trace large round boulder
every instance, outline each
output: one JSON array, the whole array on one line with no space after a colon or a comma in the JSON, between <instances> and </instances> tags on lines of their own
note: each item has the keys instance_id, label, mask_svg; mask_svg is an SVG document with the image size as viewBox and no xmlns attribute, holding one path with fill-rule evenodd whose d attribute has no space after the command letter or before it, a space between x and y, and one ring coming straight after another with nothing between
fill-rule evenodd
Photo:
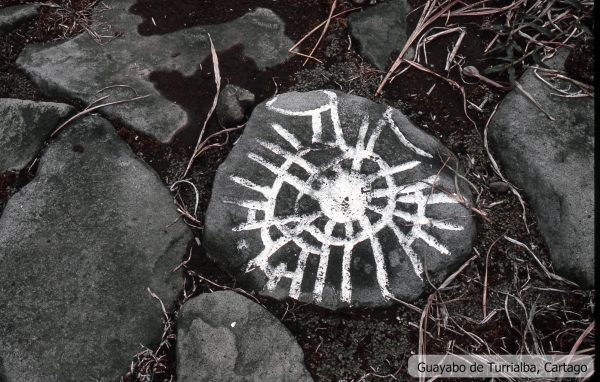
<instances>
[{"instance_id":1,"label":"large round boulder","mask_svg":"<svg viewBox=\"0 0 600 382\"><path fill-rule=\"evenodd\" d=\"M258 106L254 111L242 136L227 159L218 170L206 218L204 243L207 253L246 287L279 298L290 297L334 309L345 306L379 306L389 304L393 298L415 299L424 292L429 280L438 280L463 263L471 251L476 225L469 208L471 196L467 186L454 174L456 158L436 139L417 128L398 110L358 97L332 91L282 94Z\"/></svg>"}]
</instances>

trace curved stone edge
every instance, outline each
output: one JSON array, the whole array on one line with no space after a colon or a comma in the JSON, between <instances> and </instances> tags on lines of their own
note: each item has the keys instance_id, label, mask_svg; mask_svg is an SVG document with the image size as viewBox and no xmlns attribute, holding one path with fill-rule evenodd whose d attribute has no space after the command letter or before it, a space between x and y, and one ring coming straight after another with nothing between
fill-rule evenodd
<instances>
[{"instance_id":1,"label":"curved stone edge","mask_svg":"<svg viewBox=\"0 0 600 382\"><path fill-rule=\"evenodd\" d=\"M46 102L39 102L27 100L4 98L0 98L0 173L7 171L20 171L36 156L51 133L57 126L59 121L74 111L72 106L60 103Z\"/></svg>"},{"instance_id":2,"label":"curved stone edge","mask_svg":"<svg viewBox=\"0 0 600 382\"><path fill-rule=\"evenodd\" d=\"M177 222L179 216L174 207L169 207L173 218L166 222L164 229L176 229L180 231L172 240L164 245L164 254L145 266L158 277L153 278L136 292L144 302L145 307L138 318L119 318L122 326L137 324L137 329L123 332L123 336L110 339L111 335L119 332L120 325L105 332L100 343L91 343L87 335L103 328L88 326L78 338L73 338L72 330L60 340L67 339L87 348L88 355L98 353L98 360L107 354L114 354L121 348L120 358L121 362L112 369L113 375L108 377L106 367L110 368L112 364L97 365L103 372L95 375L98 381L110 382L123 375L135 354L139 352L140 341L147 346L159 340L162 331L160 303L153 298L145 288L149 288L161 298L166 305L172 304L181 288L181 282L171 270L179 263L192 236L190 231L181 221ZM171 201L172 197L155 172L135 155L127 145L116 134L113 127L105 120L98 117L88 116L70 126L48 148L42 157L39 170L35 178L10 200L0 220L0 232L10 216L16 216L22 221L25 217L21 211L28 204L23 204L22 197L29 194L36 195L37 184L42 181L60 181L55 172L62 172L62 167L52 170L48 162L56 161L73 154L72 147L89 139L103 145L109 145L111 150L120 151L136 166L143 168L148 180L158 185L165 199ZM7 360L0 359L0 379L4 382L39 382L82 380L80 375L74 377L65 370L61 371L58 376L51 371L40 368L26 372L35 363L31 351L13 353L22 368L14 379L8 379ZM42 290L38 297L45 297L37 302L49 310L56 308ZM94 312L82 312L72 311L69 306L65 311L65 318L83 314L80 318L85 319L85 313L94 316ZM68 279L71 272L91 272L89 277L93 280L93 270L66 268L64 276ZM26 282L27 269L14 275L16 281ZM8 246L0 245L0 261L11 254L4 251ZM29 217L39 219L35 211L43 209L44 203L39 201L39 208L35 207ZM128 343L123 342L126 334L134 334L138 338ZM102 298L97 301L97 306L105 308L106 300ZM4 347L6 338L0 337L0 353ZM16 231L21 227L20 223L7 227ZM122 308L113 305L111 315ZM147 254L156 251L157 247L147 248ZM93 375L95 368L86 368L86 372ZM126 162L119 162L114 165L129 167ZM133 273L123 277L145 277ZM9 232L8 241L18 237ZM111 320L103 322L102 326L114 324ZM72 265L67 256L63 259L67 265ZM28 308L18 310L27 315ZM37 269L47 275L48 269ZM84 293L86 288L80 284L76 289L82 288ZM127 294L134 291L126 289L122 293ZM68 350L68 346L64 349L57 347L56 351ZM148 332L141 334L142 330L147 328ZM40 283L45 277L39 277ZM19 259L19 264L26 259ZM58 359L54 362L66 361ZM48 236L49 240L56 239ZM16 367L13 361L12 368Z\"/></svg>"},{"instance_id":3,"label":"curved stone edge","mask_svg":"<svg viewBox=\"0 0 600 382\"><path fill-rule=\"evenodd\" d=\"M294 338L287 328L262 306L232 291L220 291L200 295L185 303L179 313L178 324L177 363L177 379L181 382L208 381L253 381L260 382L294 381L311 382L312 378L304 366L304 354Z\"/></svg>"},{"instance_id":4,"label":"curved stone edge","mask_svg":"<svg viewBox=\"0 0 600 382\"><path fill-rule=\"evenodd\" d=\"M189 116L180 106L163 97L150 79L151 73L157 71L176 71L190 77L198 68L198 64L210 56L209 33L218 52L240 44L244 45L244 54L253 60L260 71L281 63L292 57L287 50L293 43L285 34L283 21L270 9L258 8L232 21L223 24L193 27L162 35L142 36L137 32L137 26L141 21L141 17L127 12L136 0L106 0L109 10L95 11L95 17L111 26L122 35L100 46L85 32L69 40L53 44L27 45L16 61L18 67L22 70L47 94L73 98L86 103L94 102L100 96L96 93L103 88L117 84L131 86L140 95L150 95L149 97L103 108L100 112L110 118L116 118L132 128L157 139L164 143L169 143L179 131L189 123ZM127 99L133 96L131 90L120 89L104 91L102 95L113 94L110 100Z\"/></svg>"},{"instance_id":5,"label":"curved stone edge","mask_svg":"<svg viewBox=\"0 0 600 382\"><path fill-rule=\"evenodd\" d=\"M525 90L556 120L552 121L524 96L516 91L509 93L501 103L489 127L489 135L492 148L506 170L506 175L518 187L523 189L536 213L538 226L549 248L551 260L556 270L567 278L578 282L585 288L595 288L594 255L594 153L594 100L590 98L576 98L572 99L550 96L551 90L535 76L533 69L528 69L519 80ZM562 70L568 52L561 50L556 57L547 63L551 68Z\"/></svg>"}]
</instances>

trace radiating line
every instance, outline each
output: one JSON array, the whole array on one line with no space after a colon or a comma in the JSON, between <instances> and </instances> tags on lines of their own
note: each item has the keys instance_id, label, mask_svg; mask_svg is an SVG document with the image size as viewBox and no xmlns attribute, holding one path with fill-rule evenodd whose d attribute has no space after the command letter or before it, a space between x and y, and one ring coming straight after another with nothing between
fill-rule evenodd
<instances>
[{"instance_id":1,"label":"radiating line","mask_svg":"<svg viewBox=\"0 0 600 382\"><path fill-rule=\"evenodd\" d=\"M272 290L276 287L280 280L288 274L286 264L280 262L276 267L272 267L267 264L263 267L261 267L266 273L269 280L265 286L268 290Z\"/></svg>"},{"instance_id":2,"label":"radiating line","mask_svg":"<svg viewBox=\"0 0 600 382\"><path fill-rule=\"evenodd\" d=\"M308 251L301 251L298 258L297 266L293 274L293 275L289 292L289 296L295 299L299 298L301 291L301 285L303 280L305 268L309 253Z\"/></svg>"},{"instance_id":3,"label":"radiating line","mask_svg":"<svg viewBox=\"0 0 600 382\"><path fill-rule=\"evenodd\" d=\"M379 178L387 176L392 175L412 169L421 164L421 161L411 161L389 168L383 169L376 173L369 176L368 179L369 182L372 182Z\"/></svg>"},{"instance_id":4,"label":"radiating line","mask_svg":"<svg viewBox=\"0 0 600 382\"><path fill-rule=\"evenodd\" d=\"M417 255L414 251L411 246L415 238L411 235L405 235L401 230L396 223L393 222L388 225L392 230L396 236L405 254L409 259L417 276L422 280L423 266Z\"/></svg>"},{"instance_id":5,"label":"radiating line","mask_svg":"<svg viewBox=\"0 0 600 382\"><path fill-rule=\"evenodd\" d=\"M321 302L325 282L329 259L329 256L331 248L328 244L323 244L322 252L320 255L319 264L314 289L314 295L317 302ZM331 235L336 222L329 221L325 227L325 235Z\"/></svg>"},{"instance_id":6,"label":"radiating line","mask_svg":"<svg viewBox=\"0 0 600 382\"><path fill-rule=\"evenodd\" d=\"M264 202L252 200L243 200L235 201L225 200L222 202L229 204L234 204L244 208L246 208L250 210L264 210L264 209L268 202Z\"/></svg>"},{"instance_id":7,"label":"radiating line","mask_svg":"<svg viewBox=\"0 0 600 382\"><path fill-rule=\"evenodd\" d=\"M355 172L356 171L360 170L361 163L362 161L365 143L365 139L366 135L369 125L369 119L368 115L364 115L362 123L360 127L356 145L356 151L355 155L353 159L352 168Z\"/></svg>"},{"instance_id":8,"label":"radiating line","mask_svg":"<svg viewBox=\"0 0 600 382\"><path fill-rule=\"evenodd\" d=\"M271 193L272 192L271 188L258 185L247 179L236 176L231 176L230 179L236 183L237 183L245 187L260 193L265 196L268 197Z\"/></svg>"},{"instance_id":9,"label":"radiating line","mask_svg":"<svg viewBox=\"0 0 600 382\"><path fill-rule=\"evenodd\" d=\"M415 233L416 237L422 240L430 246L437 250L439 252L444 255L450 255L450 254L449 250L432 236L423 231L419 230Z\"/></svg>"},{"instance_id":10,"label":"radiating line","mask_svg":"<svg viewBox=\"0 0 600 382\"><path fill-rule=\"evenodd\" d=\"M446 204L444 203L452 204L456 204L458 203L457 199L451 196L444 193L436 193L429 195L428 199L427 204Z\"/></svg>"},{"instance_id":11,"label":"radiating line","mask_svg":"<svg viewBox=\"0 0 600 382\"><path fill-rule=\"evenodd\" d=\"M437 220L431 220L431 225L436 228L445 230L456 231L460 231L464 230L464 227L454 224Z\"/></svg>"},{"instance_id":12,"label":"radiating line","mask_svg":"<svg viewBox=\"0 0 600 382\"><path fill-rule=\"evenodd\" d=\"M352 252L353 248L351 244L344 246L344 251L342 265L342 272L341 295L341 300L350 303L351 301L352 290L350 269L351 269Z\"/></svg>"},{"instance_id":13,"label":"radiating line","mask_svg":"<svg viewBox=\"0 0 600 382\"><path fill-rule=\"evenodd\" d=\"M434 175L427 178L419 181L413 184L406 185L402 187L399 187L399 194L406 194L413 193L429 188L431 189L433 184L436 182L438 177Z\"/></svg>"},{"instance_id":14,"label":"radiating line","mask_svg":"<svg viewBox=\"0 0 600 382\"><path fill-rule=\"evenodd\" d=\"M365 207L370 210L378 214L383 216L385 213L385 207L383 207L372 205L366 205Z\"/></svg>"},{"instance_id":15,"label":"radiating line","mask_svg":"<svg viewBox=\"0 0 600 382\"><path fill-rule=\"evenodd\" d=\"M421 201L421 198L417 195L413 194L409 194L407 195L401 195L396 198L397 202L409 204L413 204L417 203Z\"/></svg>"},{"instance_id":16,"label":"radiating line","mask_svg":"<svg viewBox=\"0 0 600 382\"><path fill-rule=\"evenodd\" d=\"M301 143L297 137L279 124L273 123L272 126L275 131L291 145L297 150L301 147Z\"/></svg>"},{"instance_id":17,"label":"radiating line","mask_svg":"<svg viewBox=\"0 0 600 382\"><path fill-rule=\"evenodd\" d=\"M301 223L301 225L309 224L317 218L323 215L321 212L318 212L313 214L301 216L291 216L283 218L274 218L266 220L250 222L243 223L232 229L235 231L241 231L258 229L267 227L272 226L285 225L291 223Z\"/></svg>"},{"instance_id":18,"label":"radiating line","mask_svg":"<svg viewBox=\"0 0 600 382\"><path fill-rule=\"evenodd\" d=\"M303 168L311 174L315 174L319 171L318 167L309 162L303 158L294 153L288 151L276 144L269 142L263 140L257 139L257 142L274 153L279 155L286 159L286 160L290 160L297 164Z\"/></svg>"},{"instance_id":19,"label":"radiating line","mask_svg":"<svg viewBox=\"0 0 600 382\"><path fill-rule=\"evenodd\" d=\"M375 128L369 139L366 149L366 152L370 153L374 153L374 147L380 135L385 124L384 120L379 120L377 123Z\"/></svg>"},{"instance_id":20,"label":"radiating line","mask_svg":"<svg viewBox=\"0 0 600 382\"><path fill-rule=\"evenodd\" d=\"M288 183L295 187L300 191L308 195L314 195L315 191L310 186L300 179L293 175L267 161L268 160L257 154L251 153L247 155L251 159L273 172L276 176L281 177Z\"/></svg>"},{"instance_id":21,"label":"radiating line","mask_svg":"<svg viewBox=\"0 0 600 382\"><path fill-rule=\"evenodd\" d=\"M392 115L393 110L390 106L383 115L392 130L396 135L403 145L404 145L411 150L419 155L424 156L430 158L434 157L430 154L415 146L410 142L406 138L399 129L393 120Z\"/></svg>"},{"instance_id":22,"label":"radiating line","mask_svg":"<svg viewBox=\"0 0 600 382\"><path fill-rule=\"evenodd\" d=\"M256 266L264 270L268 265L268 261L271 256L286 244L292 240L290 238L282 237L275 241L276 242L271 242L265 245L265 247L258 256L248 262L246 272L251 272Z\"/></svg>"},{"instance_id":23,"label":"radiating line","mask_svg":"<svg viewBox=\"0 0 600 382\"><path fill-rule=\"evenodd\" d=\"M363 217L360 221L360 223L363 228L367 232L370 239L372 250L376 266L376 273L377 279L381 292L383 296L386 300L393 296L389 289L389 282L387 272L385 265L385 261L382 249L378 239L375 232L373 232L373 228L367 217Z\"/></svg>"},{"instance_id":24,"label":"radiating line","mask_svg":"<svg viewBox=\"0 0 600 382\"><path fill-rule=\"evenodd\" d=\"M330 110L330 115L332 122L336 138L335 139L337 145L342 149L346 149L347 147L341 126L341 124L338 112L338 100L337 96L334 92L328 91L323 92L328 96L329 100Z\"/></svg>"},{"instance_id":25,"label":"radiating line","mask_svg":"<svg viewBox=\"0 0 600 382\"><path fill-rule=\"evenodd\" d=\"M354 230L352 222L349 222L345 223L345 235L348 239L349 238L354 234Z\"/></svg>"}]
</instances>

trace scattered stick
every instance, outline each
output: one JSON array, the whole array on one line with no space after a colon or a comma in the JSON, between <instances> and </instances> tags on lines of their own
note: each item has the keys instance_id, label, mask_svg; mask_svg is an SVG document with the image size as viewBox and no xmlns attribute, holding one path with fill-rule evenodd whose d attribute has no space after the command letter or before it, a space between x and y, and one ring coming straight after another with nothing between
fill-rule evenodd
<instances>
[{"instance_id":1,"label":"scattered stick","mask_svg":"<svg viewBox=\"0 0 600 382\"><path fill-rule=\"evenodd\" d=\"M514 81L515 87L529 100L541 111L546 115L546 117L552 121L555 121L555 118L550 115L537 100L535 100L531 94L525 90L522 86L518 81Z\"/></svg>"},{"instance_id":2,"label":"scattered stick","mask_svg":"<svg viewBox=\"0 0 600 382\"><path fill-rule=\"evenodd\" d=\"M351 12L362 9L362 7L356 7L338 13L332 16L326 20L319 24L310 31L299 40L290 48L288 50L289 53L296 54L305 57L310 57L310 56L294 51L298 46L314 33L327 24L327 22L332 20L336 18ZM311 58L317 60L317 59L313 57Z\"/></svg>"},{"instance_id":3,"label":"scattered stick","mask_svg":"<svg viewBox=\"0 0 600 382\"><path fill-rule=\"evenodd\" d=\"M462 69L462 74L466 75L470 77L476 78L490 85L500 89L505 90L509 89L509 87L502 85L497 82L490 79L480 74L477 68L473 66L467 66Z\"/></svg>"},{"instance_id":4,"label":"scattered stick","mask_svg":"<svg viewBox=\"0 0 600 382\"><path fill-rule=\"evenodd\" d=\"M209 121L217 105L218 99L220 93L221 81L218 58L212 39L209 33L208 36L210 43L214 73L214 79L216 87L216 91L213 100L213 102L205 120L198 139L196 146L192 155L189 161L185 171L182 177L186 177L190 169L193 164L195 159L200 155L199 150L200 146L204 143L203 138L205 132Z\"/></svg>"},{"instance_id":5,"label":"scattered stick","mask_svg":"<svg viewBox=\"0 0 600 382\"><path fill-rule=\"evenodd\" d=\"M408 64L422 71L433 75L441 79L460 91L462 95L463 99L463 109L464 113L467 118L473 125L477 134L481 138L480 134L478 130L475 122L469 115L467 111L467 100L465 91L463 87L455 81L446 77L442 76L439 74L425 67L418 63L411 60L403 60Z\"/></svg>"},{"instance_id":6,"label":"scattered stick","mask_svg":"<svg viewBox=\"0 0 600 382\"><path fill-rule=\"evenodd\" d=\"M303 64L304 67L308 62L309 60L309 57L313 57L313 55L317 48L321 42L329 27L330 23L332 19L333 13L337 6L337 0L334 0L331 7L329 15L326 21L320 36L318 40L314 46L306 59Z\"/></svg>"},{"instance_id":7,"label":"scattered stick","mask_svg":"<svg viewBox=\"0 0 600 382\"><path fill-rule=\"evenodd\" d=\"M485 263L484 283L483 294L482 307L483 315L484 319L487 315L487 300L488 278L488 267L489 259L492 249L495 245L504 235L501 235L492 243L488 249L486 256Z\"/></svg>"},{"instance_id":8,"label":"scattered stick","mask_svg":"<svg viewBox=\"0 0 600 382\"><path fill-rule=\"evenodd\" d=\"M438 294L434 293L429 296L425 305L422 312L419 325L419 335L418 352L418 356L419 362L424 362L423 357L426 353L426 343L427 323L428 319L429 311L433 302ZM425 376L420 377L420 381L424 381Z\"/></svg>"},{"instance_id":9,"label":"scattered stick","mask_svg":"<svg viewBox=\"0 0 600 382\"><path fill-rule=\"evenodd\" d=\"M199 193L197 187L189 180L183 179L173 183L170 187L170 191L173 192L178 191L180 184L186 184L192 187L194 191L195 195L195 205L193 214L189 212L187 208L183 205L183 201L180 203L177 199L178 193L175 199L175 203L177 207L178 212L184 217L188 220L198 225L202 225L202 222L199 221L197 217L197 211L199 203ZM193 225L188 222L184 220L187 224L191 226L196 228L200 228L200 227Z\"/></svg>"},{"instance_id":10,"label":"scattered stick","mask_svg":"<svg viewBox=\"0 0 600 382\"><path fill-rule=\"evenodd\" d=\"M455 45L454 45L453 49L447 59L445 67L445 71L447 72L450 70L450 66L456 55L461 45L465 35L466 35L466 30L462 29L460 34Z\"/></svg>"},{"instance_id":11,"label":"scattered stick","mask_svg":"<svg viewBox=\"0 0 600 382\"><path fill-rule=\"evenodd\" d=\"M195 201L194 214L194 218L197 214L197 211L199 203L199 193L197 187L189 180L183 179L175 182L170 186L170 191L175 191L181 183L190 185L193 189L195 193Z\"/></svg>"},{"instance_id":12,"label":"scattered stick","mask_svg":"<svg viewBox=\"0 0 600 382\"><path fill-rule=\"evenodd\" d=\"M517 240L511 238L507 236L503 236L506 240L523 248L527 250L527 252L531 255L547 277L554 280L566 283L575 287L579 287L579 285L573 282L555 274L549 271L529 247L523 243Z\"/></svg>"},{"instance_id":13,"label":"scattered stick","mask_svg":"<svg viewBox=\"0 0 600 382\"><path fill-rule=\"evenodd\" d=\"M423 311L423 310L414 305L404 301L396 298L392 296L388 297L392 300L397 302L413 310L418 313L422 313Z\"/></svg>"},{"instance_id":14,"label":"scattered stick","mask_svg":"<svg viewBox=\"0 0 600 382\"><path fill-rule=\"evenodd\" d=\"M595 321L593 321L584 331L579 337L572 348L569 354L570 356L575 355L577 351L587 336L594 330L595 326Z\"/></svg>"},{"instance_id":15,"label":"scattered stick","mask_svg":"<svg viewBox=\"0 0 600 382\"><path fill-rule=\"evenodd\" d=\"M213 148L223 147L225 145L229 142L229 133L243 129L246 125L245 124L230 128L224 129L214 133L207 137L197 148L197 152L196 157L200 156L207 151ZM223 143L218 143L208 144L211 140L224 134L226 135L226 139Z\"/></svg>"},{"instance_id":16,"label":"scattered stick","mask_svg":"<svg viewBox=\"0 0 600 382\"><path fill-rule=\"evenodd\" d=\"M494 171L499 178L508 185L512 192L518 199L521 205L522 209L522 217L527 233L531 233L530 232L527 221L526 214L526 208L524 200L514 185L506 179L500 170L498 165L490 151L487 138L489 125L497 110L499 104L497 104L492 112L489 117L484 128L484 146L488 155Z\"/></svg>"},{"instance_id":17,"label":"scattered stick","mask_svg":"<svg viewBox=\"0 0 600 382\"><path fill-rule=\"evenodd\" d=\"M148 286L147 290L152 297L158 300L161 306L162 311L164 316L165 316L165 320L169 320L168 314L167 312L164 304L158 295L156 295Z\"/></svg>"},{"instance_id":18,"label":"scattered stick","mask_svg":"<svg viewBox=\"0 0 600 382\"><path fill-rule=\"evenodd\" d=\"M68 121L63 122L59 127L54 130L50 136L51 138L56 136L63 128L75 120L98 109L105 107L124 103L131 102L149 97L150 94L147 95L139 96L128 99L110 102L98 105L91 107L90 106L95 104L102 100L107 98L110 96L105 96L93 102L87 107L83 110L67 120Z\"/></svg>"},{"instance_id":19,"label":"scattered stick","mask_svg":"<svg viewBox=\"0 0 600 382\"><path fill-rule=\"evenodd\" d=\"M473 261L480 256L474 255L469 259L456 271L452 274L438 287L438 291L440 291L448 287L453 280L467 267L471 264L472 260Z\"/></svg>"},{"instance_id":20,"label":"scattered stick","mask_svg":"<svg viewBox=\"0 0 600 382\"><path fill-rule=\"evenodd\" d=\"M393 75L393 74L404 61L404 56L410 47L421 34L425 31L428 26L447 12L450 8L459 3L459 0L455 0L451 1L447 0L440 5L435 6L436 0L429 0L425 3L424 8L417 25L407 40L400 53L380 84L375 94L376 95L380 95L383 90L383 88Z\"/></svg>"},{"instance_id":21,"label":"scattered stick","mask_svg":"<svg viewBox=\"0 0 600 382\"><path fill-rule=\"evenodd\" d=\"M233 288L223 285L218 284L199 274L193 271L188 270L188 274L191 276L199 278L199 279L208 283L214 286L222 289L231 290L239 293L242 294L260 304L260 301L253 295L240 288Z\"/></svg>"}]
</instances>

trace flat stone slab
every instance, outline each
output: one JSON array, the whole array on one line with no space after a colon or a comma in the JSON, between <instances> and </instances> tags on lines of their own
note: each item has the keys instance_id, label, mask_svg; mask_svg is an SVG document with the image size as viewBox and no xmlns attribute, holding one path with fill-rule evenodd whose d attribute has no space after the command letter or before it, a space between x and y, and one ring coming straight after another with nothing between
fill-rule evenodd
<instances>
[{"instance_id":1,"label":"flat stone slab","mask_svg":"<svg viewBox=\"0 0 600 382\"><path fill-rule=\"evenodd\" d=\"M138 159L126 144L118 137L110 123L98 117L87 117L65 129L42 156L36 177L8 201L0 220L0 381L7 382L117 381L127 370L134 355L140 351L140 344L150 346L160 340L162 329L160 303L148 293L148 287L167 304L172 303L181 287L181 277L170 271L181 261L191 234L176 212L171 195L154 171Z\"/></svg>"},{"instance_id":2,"label":"flat stone slab","mask_svg":"<svg viewBox=\"0 0 600 382\"><path fill-rule=\"evenodd\" d=\"M18 5L0 8L0 34L7 32L15 28L20 24L32 19L37 16L40 6L39 4L25 4L23 5Z\"/></svg>"},{"instance_id":3,"label":"flat stone slab","mask_svg":"<svg viewBox=\"0 0 600 382\"><path fill-rule=\"evenodd\" d=\"M189 118L181 107L163 97L148 78L153 71L177 71L189 76L199 68L199 64L210 55L209 33L217 50L224 50L239 44L244 45L244 54L254 60L260 70L282 63L290 57L287 49L294 44L284 33L284 22L270 10L259 8L233 21L218 25L189 28L164 35L142 36L137 32L137 25L141 23L142 18L127 11L137 0L109 0L104 2L111 8L97 12L96 16L122 35L101 46L85 33L57 45L39 45L27 46L17 61L18 66L30 76L34 82L48 93L71 97L88 103L98 99L100 95L115 94L112 100L129 98L135 96L132 91L122 87L110 89L98 95L98 91L111 85L126 85L135 89L139 95L151 94L148 98L104 108L100 111L107 116L117 118L137 130L165 142L170 141L176 132L187 124Z\"/></svg>"},{"instance_id":4,"label":"flat stone slab","mask_svg":"<svg viewBox=\"0 0 600 382\"><path fill-rule=\"evenodd\" d=\"M57 126L60 121L74 110L71 106L59 103L37 102L25 100L0 98L0 173L10 170L22 170L37 154L43 144Z\"/></svg>"},{"instance_id":5,"label":"flat stone slab","mask_svg":"<svg viewBox=\"0 0 600 382\"><path fill-rule=\"evenodd\" d=\"M179 313L178 326L177 359L177 381L182 382L219 382L223 381L238 382L277 382L281 381L312 382L312 378L303 365L304 354L287 328L262 306L232 291L221 291L201 295L187 302Z\"/></svg>"},{"instance_id":6,"label":"flat stone slab","mask_svg":"<svg viewBox=\"0 0 600 382\"><path fill-rule=\"evenodd\" d=\"M593 98L567 98L551 95L555 92L537 78L532 70L527 70L519 81L523 87L556 121L551 120L522 94L515 91L509 93L500 105L489 127L489 135L491 144L509 179L518 187L523 189L536 213L539 228L547 243L555 270L564 276L580 283L585 287L594 288L594 282L594 102ZM563 70L566 54L562 54L549 64L556 69Z\"/></svg>"},{"instance_id":7,"label":"flat stone slab","mask_svg":"<svg viewBox=\"0 0 600 382\"><path fill-rule=\"evenodd\" d=\"M282 94L256 107L243 134L217 173L206 218L204 244L208 254L246 287L277 298L290 297L333 309L345 306L379 306L391 303L392 298L415 299L423 293L427 285L425 270L431 279L441 278L464 261L471 252L476 228L474 218L453 193L459 192L468 203L472 195L461 181L459 190L454 189L454 174L442 164L454 156L433 137L416 128L398 110L358 97L331 91Z\"/></svg>"},{"instance_id":8,"label":"flat stone slab","mask_svg":"<svg viewBox=\"0 0 600 382\"><path fill-rule=\"evenodd\" d=\"M351 14L349 17L350 30L353 37L357 40L359 52L363 55L380 70L386 70L396 57L392 57L393 53L399 54L410 34L407 30L407 25L406 18L411 9L406 0L391 0L386 2L369 7L360 12ZM414 50L411 50L406 57L408 58Z\"/></svg>"}]
</instances>

